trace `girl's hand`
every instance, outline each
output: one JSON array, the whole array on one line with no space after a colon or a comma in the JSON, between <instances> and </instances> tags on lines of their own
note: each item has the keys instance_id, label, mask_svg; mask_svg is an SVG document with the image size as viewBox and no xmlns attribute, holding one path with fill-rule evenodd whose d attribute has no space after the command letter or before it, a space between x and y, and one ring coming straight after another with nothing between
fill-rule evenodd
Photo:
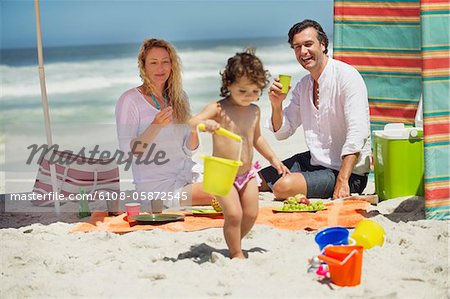
<instances>
[{"instance_id":1,"label":"girl's hand","mask_svg":"<svg viewBox=\"0 0 450 299\"><path fill-rule=\"evenodd\" d=\"M209 132L213 132L219 129L220 128L220 124L213 120L212 120L209 119L204 122L205 126L205 130Z\"/></svg>"},{"instance_id":2,"label":"girl's hand","mask_svg":"<svg viewBox=\"0 0 450 299\"><path fill-rule=\"evenodd\" d=\"M173 123L173 108L170 106L161 110L155 117L152 123L153 124L157 125L166 126Z\"/></svg>"},{"instance_id":3,"label":"girl's hand","mask_svg":"<svg viewBox=\"0 0 450 299\"><path fill-rule=\"evenodd\" d=\"M281 174L282 176L283 177L288 174L290 174L290 172L288 168L278 159L274 159L271 163L272 166L277 170L278 174Z\"/></svg>"}]
</instances>

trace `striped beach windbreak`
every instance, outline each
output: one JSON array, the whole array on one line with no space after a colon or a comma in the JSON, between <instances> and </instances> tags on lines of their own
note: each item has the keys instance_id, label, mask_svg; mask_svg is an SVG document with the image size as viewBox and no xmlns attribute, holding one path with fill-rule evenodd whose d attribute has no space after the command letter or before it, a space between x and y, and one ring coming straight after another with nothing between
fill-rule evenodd
<instances>
[{"instance_id":1,"label":"striped beach windbreak","mask_svg":"<svg viewBox=\"0 0 450 299\"><path fill-rule=\"evenodd\" d=\"M450 219L450 137L450 78L449 71L450 65L449 0L392 0L382 1L368 0L364 1L356 0L339 1L335 0L334 5L334 58L348 63L356 67L363 77L368 89L372 130L382 130L385 124L395 122L413 125L419 99L423 95L424 119L425 175L425 205L427 219Z\"/></svg>"},{"instance_id":2,"label":"striped beach windbreak","mask_svg":"<svg viewBox=\"0 0 450 299\"><path fill-rule=\"evenodd\" d=\"M426 213L428 219L450 219L450 124L450 23L450 2L446 0L421 0L422 47L423 69L422 77L423 83L424 110L425 158L425 183Z\"/></svg>"}]
</instances>

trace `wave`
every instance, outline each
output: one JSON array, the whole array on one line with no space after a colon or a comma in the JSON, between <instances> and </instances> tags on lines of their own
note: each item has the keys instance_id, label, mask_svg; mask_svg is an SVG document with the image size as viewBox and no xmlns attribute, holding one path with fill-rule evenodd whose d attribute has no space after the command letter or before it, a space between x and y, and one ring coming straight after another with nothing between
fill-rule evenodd
<instances>
[{"instance_id":1,"label":"wave","mask_svg":"<svg viewBox=\"0 0 450 299\"><path fill-rule=\"evenodd\" d=\"M110 88L140 85L141 81L138 74L136 57L130 56L126 57L69 62L59 62L49 63L45 65L46 84L48 93L58 95L91 91L101 92ZM183 79L186 84L201 84L200 80L220 78L219 73L225 66L227 59L244 48L239 45L220 45L215 47L201 48L190 47L178 50L183 66ZM2 91L1 94L2 100L14 100L19 97L40 95L38 66L14 66L0 65ZM269 70L273 77L281 73L288 73L294 76L303 72L296 61L292 51L287 44L280 44L256 47L256 53L262 60L265 68Z\"/></svg>"},{"instance_id":2,"label":"wave","mask_svg":"<svg viewBox=\"0 0 450 299\"><path fill-rule=\"evenodd\" d=\"M108 62L102 60L72 63L67 62L61 63L53 63L45 66L45 73L47 89L48 93L57 94L66 94L76 92L108 88L118 84L134 84L138 82L136 73L131 66L137 62L128 59L116 59ZM37 67L25 66L13 67L0 65L0 72L3 74L2 79L2 98L15 98L19 97L40 95L39 75Z\"/></svg>"},{"instance_id":3,"label":"wave","mask_svg":"<svg viewBox=\"0 0 450 299\"><path fill-rule=\"evenodd\" d=\"M111 53L106 53L102 56L98 52L105 52L104 48L94 48L83 51L88 52L97 51L95 55L84 55L84 59L77 57L67 62L60 57L69 56L61 50L57 60L48 59L45 68L46 82L49 99L49 108L52 122L82 122L90 124L115 121L114 108L118 99L123 92L141 83L137 66L137 52L125 47L122 53L116 49ZM220 73L224 68L229 57L243 50L248 43L242 41L234 43L229 41L223 45L213 42L202 44L194 43L177 48L182 62L184 88L189 96L193 113L198 113L208 103L219 99L221 82ZM22 63L13 64L0 64L1 81L0 98L0 118L2 123L11 125L31 122L42 123L43 115L40 97L39 73L37 65ZM299 66L293 52L285 42L255 43L256 53L273 78L280 74L291 74L295 82L308 73ZM271 110L266 89L257 104L261 107L262 115L267 116ZM70 52L75 55L78 51Z\"/></svg>"}]
</instances>

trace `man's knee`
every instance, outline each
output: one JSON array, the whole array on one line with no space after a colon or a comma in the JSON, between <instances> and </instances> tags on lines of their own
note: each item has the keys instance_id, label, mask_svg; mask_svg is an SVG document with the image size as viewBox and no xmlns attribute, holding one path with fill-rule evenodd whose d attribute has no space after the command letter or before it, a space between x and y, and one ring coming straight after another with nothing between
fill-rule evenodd
<instances>
[{"instance_id":1,"label":"man's knee","mask_svg":"<svg viewBox=\"0 0 450 299\"><path fill-rule=\"evenodd\" d=\"M306 183L304 178L302 174L298 173L294 173L281 178L274 184L272 190L274 194L277 199L285 199L296 194L301 193L306 194Z\"/></svg>"},{"instance_id":2,"label":"man's knee","mask_svg":"<svg viewBox=\"0 0 450 299\"><path fill-rule=\"evenodd\" d=\"M293 190L293 182L291 179L287 178L281 178L274 184L272 190L274 194L276 199L284 199L290 196Z\"/></svg>"}]
</instances>

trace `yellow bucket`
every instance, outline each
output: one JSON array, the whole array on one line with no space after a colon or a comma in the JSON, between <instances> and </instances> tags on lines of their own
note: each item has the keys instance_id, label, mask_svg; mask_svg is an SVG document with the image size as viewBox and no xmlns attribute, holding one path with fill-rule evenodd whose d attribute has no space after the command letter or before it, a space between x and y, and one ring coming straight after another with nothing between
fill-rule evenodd
<instances>
[{"instance_id":1,"label":"yellow bucket","mask_svg":"<svg viewBox=\"0 0 450 299\"><path fill-rule=\"evenodd\" d=\"M351 236L356 242L356 244L364 247L364 249L369 249L375 246L382 246L384 242L385 235L385 231L383 227L378 223L372 220L364 219L359 222L355 228L355 229Z\"/></svg>"},{"instance_id":2,"label":"yellow bucket","mask_svg":"<svg viewBox=\"0 0 450 299\"><path fill-rule=\"evenodd\" d=\"M240 157L242 149L242 138L239 136L225 129L221 128L213 132L228 137L240 142L240 146L238 160L234 160L211 156L206 156L202 155L200 156L204 161L203 191L218 196L226 196L231 190L239 168L243 164L240 160ZM205 124L199 124L197 129L203 131L205 128Z\"/></svg>"}]
</instances>

